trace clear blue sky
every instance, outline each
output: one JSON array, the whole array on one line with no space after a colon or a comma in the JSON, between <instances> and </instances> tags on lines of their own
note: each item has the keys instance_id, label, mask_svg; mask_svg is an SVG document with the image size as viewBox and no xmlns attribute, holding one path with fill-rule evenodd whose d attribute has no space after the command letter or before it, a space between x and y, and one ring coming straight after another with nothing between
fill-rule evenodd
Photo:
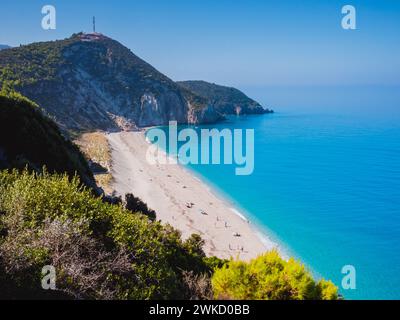
<instances>
[{"instance_id":1,"label":"clear blue sky","mask_svg":"<svg viewBox=\"0 0 400 320\"><path fill-rule=\"evenodd\" d=\"M237 0L129 0L124 1L84 0L1 0L0 43L16 45L68 37L74 32L91 31L91 19L94 14L97 18L97 30L121 42L138 55L175 80L202 79L227 85L244 86L287 85L331 85L400 84L400 1L392 0L359 1L315 0L277 0L273 1ZM57 9L57 31L46 31L41 29L41 7L52 3ZM353 4L357 10L357 30L342 30L341 25L341 7L347 4Z\"/></svg>"}]
</instances>

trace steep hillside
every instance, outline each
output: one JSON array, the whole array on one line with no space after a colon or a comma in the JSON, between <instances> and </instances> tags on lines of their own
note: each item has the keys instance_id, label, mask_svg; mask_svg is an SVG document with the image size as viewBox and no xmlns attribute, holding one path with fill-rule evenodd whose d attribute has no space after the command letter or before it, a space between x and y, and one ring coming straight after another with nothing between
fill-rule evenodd
<instances>
[{"instance_id":1,"label":"steep hillside","mask_svg":"<svg viewBox=\"0 0 400 320\"><path fill-rule=\"evenodd\" d=\"M43 166L46 166L48 171L62 173L66 172L72 177L77 173L85 184L95 188L95 183L92 175L86 162L78 148L73 144L62 136L56 124L42 113L38 106L21 96L14 94L6 96L0 94L0 170L8 168L13 168L22 169L27 167L34 170L40 172Z\"/></svg>"},{"instance_id":2,"label":"steep hillside","mask_svg":"<svg viewBox=\"0 0 400 320\"><path fill-rule=\"evenodd\" d=\"M120 129L167 124L171 119L183 123L205 123L218 121L222 118L204 98L197 96L188 90L183 89L170 79L142 60L121 44L101 34L84 34L80 33L64 40L38 43L0 51L0 85L12 86L16 90L42 106L57 122L63 129L71 131L81 131L98 129L107 130Z\"/></svg>"},{"instance_id":3,"label":"steep hillside","mask_svg":"<svg viewBox=\"0 0 400 320\"><path fill-rule=\"evenodd\" d=\"M212 270L202 250L203 241L196 234L183 242L179 231L151 220L140 212L133 212L118 205L111 205L96 197L88 190L81 187L77 178L70 181L59 175L39 175L35 174L0 171L0 299L48 299L57 298L94 299L189 299L192 291L187 280L187 275L199 276L206 273L208 277ZM44 265L52 265L56 270L56 290L42 290L41 285L41 271Z\"/></svg>"},{"instance_id":4,"label":"steep hillside","mask_svg":"<svg viewBox=\"0 0 400 320\"><path fill-rule=\"evenodd\" d=\"M207 100L209 104L213 105L216 110L224 114L259 114L270 113L274 111L262 107L259 103L249 98L242 92L234 88L222 86L202 81L184 81L177 83L182 87Z\"/></svg>"}]
</instances>

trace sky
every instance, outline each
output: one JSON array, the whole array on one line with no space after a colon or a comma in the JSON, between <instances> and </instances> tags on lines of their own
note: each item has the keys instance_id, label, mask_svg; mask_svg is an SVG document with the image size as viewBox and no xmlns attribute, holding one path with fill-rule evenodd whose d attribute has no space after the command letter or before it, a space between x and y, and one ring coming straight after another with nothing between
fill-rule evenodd
<instances>
[{"instance_id":1,"label":"sky","mask_svg":"<svg viewBox=\"0 0 400 320\"><path fill-rule=\"evenodd\" d=\"M400 0L349 0L345 1L329 0L229 0L117 0L111 1L95 0L0 0L0 44L17 45L65 38L76 32L92 30L92 16L96 16L98 31L119 41L140 57L174 80L202 80L239 87L285 85L295 86L334 85L400 85ZM42 30L41 25L42 15L41 10L44 5L54 5L57 11L57 30ZM357 30L344 30L341 25L343 5L352 5L356 8Z\"/></svg>"}]
</instances>

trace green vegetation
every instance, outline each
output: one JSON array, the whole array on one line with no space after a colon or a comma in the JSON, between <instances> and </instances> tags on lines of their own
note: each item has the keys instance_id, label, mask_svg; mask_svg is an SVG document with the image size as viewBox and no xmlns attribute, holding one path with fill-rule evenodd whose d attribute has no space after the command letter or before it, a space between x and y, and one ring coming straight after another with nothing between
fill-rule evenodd
<instances>
[{"instance_id":1,"label":"green vegetation","mask_svg":"<svg viewBox=\"0 0 400 320\"><path fill-rule=\"evenodd\" d=\"M225 299L258 300L332 300L338 299L338 293L337 289L332 282L323 280L316 283L310 274L303 265L293 259L286 261L282 259L276 251L272 251L252 260L248 263L241 261L231 261L215 271L212 280L213 287L216 298Z\"/></svg>"},{"instance_id":2,"label":"green vegetation","mask_svg":"<svg viewBox=\"0 0 400 320\"><path fill-rule=\"evenodd\" d=\"M62 56L62 51L65 47L73 43L77 40L76 36L63 40L48 42L42 42L36 43L26 46L15 47L8 50L2 50L0 54L0 86L5 81L9 81L16 89L26 85L31 85L40 81L50 81L56 78L57 69L60 64L65 63Z\"/></svg>"},{"instance_id":3,"label":"green vegetation","mask_svg":"<svg viewBox=\"0 0 400 320\"><path fill-rule=\"evenodd\" d=\"M147 204L146 204L140 199L136 197L132 194L126 194L125 199L125 208L130 211L133 212L139 212L147 216L151 221L155 221L156 219L156 212L153 210L148 208Z\"/></svg>"},{"instance_id":4,"label":"green vegetation","mask_svg":"<svg viewBox=\"0 0 400 320\"><path fill-rule=\"evenodd\" d=\"M26 171L20 173L15 170L11 172L3 171L0 175L0 262L2 270L0 282L8 281L9 292L2 291L3 295L12 296L19 292L21 288L29 288L31 292L40 292L40 273L43 265L54 265L57 271L57 287L59 291L73 298L102 299L180 299L193 295L184 281L189 276L183 272L191 272L198 277L203 274L207 276L211 271L206 262L201 240L196 235L184 242L178 231L169 226L163 226L158 222L153 222L140 213L133 214L119 205L111 205L94 196L89 190L81 186L77 178L70 180L68 176L30 173Z\"/></svg>"},{"instance_id":5,"label":"green vegetation","mask_svg":"<svg viewBox=\"0 0 400 320\"><path fill-rule=\"evenodd\" d=\"M266 110L257 102L249 98L242 92L234 88L222 86L202 81L180 81L182 82L177 82L183 89L191 92L196 96L200 97L208 103L212 105L220 112L227 114L235 114L239 112L238 108L240 108L240 114L259 114L273 112L270 110Z\"/></svg>"},{"instance_id":6,"label":"green vegetation","mask_svg":"<svg viewBox=\"0 0 400 320\"><path fill-rule=\"evenodd\" d=\"M244 94L238 90L234 88L226 87L210 83L203 81L183 81L177 83L188 90L192 91L209 100L221 101L226 103L237 104L245 104L260 105L253 100L249 98Z\"/></svg>"}]
</instances>

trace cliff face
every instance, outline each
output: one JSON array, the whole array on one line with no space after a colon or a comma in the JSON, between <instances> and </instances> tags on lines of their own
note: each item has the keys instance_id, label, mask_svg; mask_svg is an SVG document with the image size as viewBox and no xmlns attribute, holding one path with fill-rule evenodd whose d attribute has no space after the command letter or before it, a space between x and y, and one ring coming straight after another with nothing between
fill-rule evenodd
<instances>
[{"instance_id":1,"label":"cliff face","mask_svg":"<svg viewBox=\"0 0 400 320\"><path fill-rule=\"evenodd\" d=\"M149 126L164 125L171 121L182 123L207 123L221 120L222 116L203 98L181 87L147 63L139 58L121 44L100 34L77 34L66 40L33 44L0 52L0 84L10 86L40 105L50 114L63 129L71 131L127 129Z\"/></svg>"},{"instance_id":2,"label":"cliff face","mask_svg":"<svg viewBox=\"0 0 400 320\"><path fill-rule=\"evenodd\" d=\"M180 86L205 99L208 104L212 105L217 112L224 114L257 114L272 113L272 110L264 108L257 102L249 98L242 92L234 88L227 87L214 84L203 81L183 81L181 82L177 82Z\"/></svg>"}]
</instances>

